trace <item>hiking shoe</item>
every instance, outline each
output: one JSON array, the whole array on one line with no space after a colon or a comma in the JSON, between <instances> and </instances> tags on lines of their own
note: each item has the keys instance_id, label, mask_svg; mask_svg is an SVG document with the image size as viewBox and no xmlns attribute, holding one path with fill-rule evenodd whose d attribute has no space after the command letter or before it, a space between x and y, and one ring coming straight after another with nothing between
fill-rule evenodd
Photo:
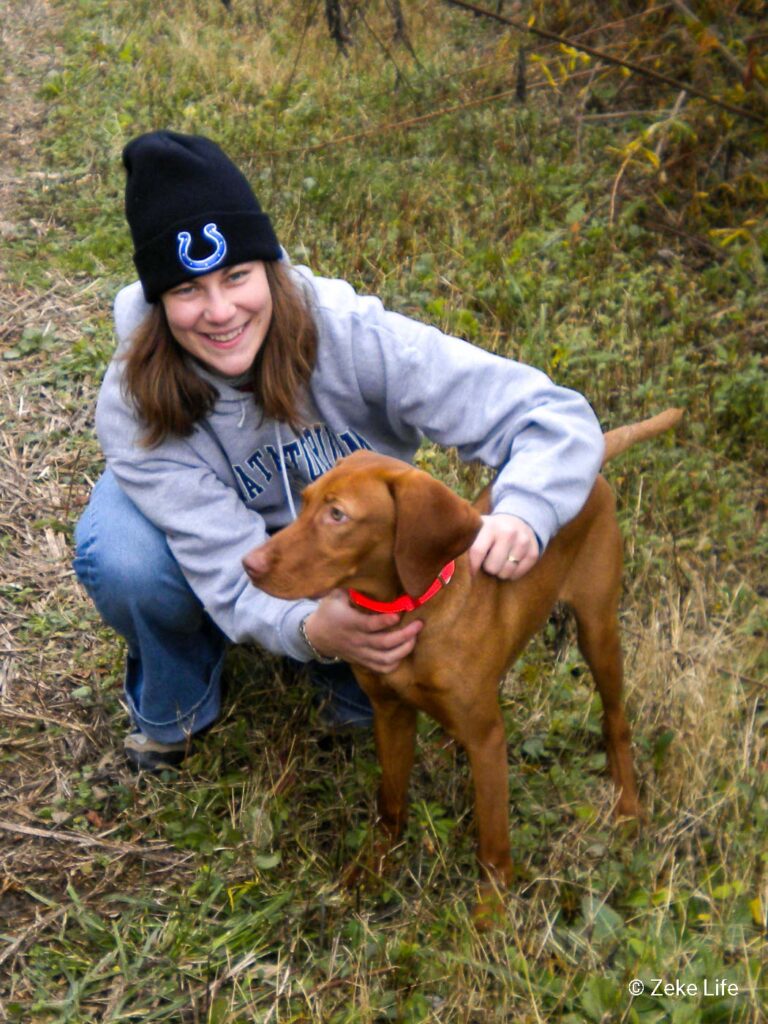
<instances>
[{"instance_id":1,"label":"hiking shoe","mask_svg":"<svg viewBox=\"0 0 768 1024\"><path fill-rule=\"evenodd\" d=\"M133 732L124 739L124 751L126 758L133 768L137 770L157 773L163 770L172 769L177 769L190 751L190 746L189 742L164 743L154 740L140 732Z\"/></svg>"}]
</instances>

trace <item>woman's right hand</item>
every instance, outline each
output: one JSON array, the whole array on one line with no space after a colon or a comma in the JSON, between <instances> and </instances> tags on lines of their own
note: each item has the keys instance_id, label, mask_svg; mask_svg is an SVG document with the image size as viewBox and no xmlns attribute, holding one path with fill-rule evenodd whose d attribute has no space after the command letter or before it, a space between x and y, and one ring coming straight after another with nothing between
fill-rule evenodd
<instances>
[{"instance_id":1,"label":"woman's right hand","mask_svg":"<svg viewBox=\"0 0 768 1024\"><path fill-rule=\"evenodd\" d=\"M310 614L305 621L306 636L319 653L327 657L338 657L346 661L355 663L377 673L391 673L413 649L424 622L415 619L402 628L396 628L401 618L400 613L371 614L354 607L344 590L335 590L322 599L316 611Z\"/></svg>"}]
</instances>

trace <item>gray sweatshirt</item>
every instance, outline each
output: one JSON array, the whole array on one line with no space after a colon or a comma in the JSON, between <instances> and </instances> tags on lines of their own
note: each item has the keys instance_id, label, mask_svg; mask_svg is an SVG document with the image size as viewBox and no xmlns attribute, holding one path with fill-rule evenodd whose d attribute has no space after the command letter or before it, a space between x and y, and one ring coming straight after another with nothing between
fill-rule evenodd
<instances>
[{"instance_id":1,"label":"gray sweatshirt","mask_svg":"<svg viewBox=\"0 0 768 1024\"><path fill-rule=\"evenodd\" d=\"M576 392L555 386L541 371L497 356L385 308L377 298L359 295L345 282L315 277L306 267L292 268L307 293L318 327L318 353L306 403L312 425L296 434L286 424L265 418L251 395L194 366L220 393L213 410L187 438L172 437L151 450L140 446L141 424L121 386L122 362L117 356L108 367L98 400L95 425L106 459L124 492L150 521L163 531L188 583L214 621L233 642L250 642L306 662L311 656L298 631L300 621L317 606L313 601L284 601L262 593L250 584L241 565L242 556L292 519L303 488L348 453L362 447L411 462L423 436L444 446L456 446L463 461L478 460L499 471L492 490L493 512L514 514L530 524L542 546L580 510L595 480L603 454L602 432L586 400ZM138 282L120 291L114 304L119 358L148 310Z\"/></svg>"}]
</instances>

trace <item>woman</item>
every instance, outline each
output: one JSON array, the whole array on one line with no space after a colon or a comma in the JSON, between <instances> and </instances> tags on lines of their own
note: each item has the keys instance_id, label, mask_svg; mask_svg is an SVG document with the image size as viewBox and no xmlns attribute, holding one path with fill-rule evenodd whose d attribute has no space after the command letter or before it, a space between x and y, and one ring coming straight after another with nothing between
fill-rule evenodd
<instances>
[{"instance_id":1,"label":"woman","mask_svg":"<svg viewBox=\"0 0 768 1024\"><path fill-rule=\"evenodd\" d=\"M378 299L359 296L344 282L315 277L307 268L292 268L246 179L214 142L198 136L156 131L136 138L125 147L126 215L133 239L139 282L120 291L114 308L119 349L104 378L95 421L108 466L77 528L75 569L105 620L127 639L126 696L136 729L126 738L126 754L135 767L150 768L182 760L190 736L210 725L220 711L219 680L227 643L249 642L313 665L355 661L377 671L391 670L416 644L420 622L400 626L396 615L369 617L336 592L319 601L279 601L249 586L240 557L293 518L301 489L349 452L363 446L411 462L423 435L497 469L492 509L470 551L471 567L513 580L532 568L551 536L579 511L594 482L604 450L600 427L583 397L554 385L539 371L499 357L383 308ZM345 664L324 674L331 691L330 721L338 726L369 721L370 707Z\"/></svg>"}]
</instances>

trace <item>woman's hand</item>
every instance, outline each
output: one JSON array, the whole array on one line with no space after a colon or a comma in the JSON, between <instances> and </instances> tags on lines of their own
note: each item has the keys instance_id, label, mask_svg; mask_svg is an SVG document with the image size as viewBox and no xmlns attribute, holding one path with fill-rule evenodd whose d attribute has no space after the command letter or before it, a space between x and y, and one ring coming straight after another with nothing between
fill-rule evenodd
<instances>
[{"instance_id":1,"label":"woman's hand","mask_svg":"<svg viewBox=\"0 0 768 1024\"><path fill-rule=\"evenodd\" d=\"M417 636L424 624L416 619L400 629L395 629L401 617L400 613L370 614L351 605L345 591L335 590L322 599L316 611L310 614L305 621L305 629L310 642L320 654L353 662L378 673L391 672L414 648Z\"/></svg>"},{"instance_id":2,"label":"woman's hand","mask_svg":"<svg viewBox=\"0 0 768 1024\"><path fill-rule=\"evenodd\" d=\"M481 567L488 573L504 580L518 579L524 575L535 565L539 558L539 548L536 536L530 526L518 517L500 513L482 517L483 525L469 551L470 565L473 574L478 572Z\"/></svg>"}]
</instances>

